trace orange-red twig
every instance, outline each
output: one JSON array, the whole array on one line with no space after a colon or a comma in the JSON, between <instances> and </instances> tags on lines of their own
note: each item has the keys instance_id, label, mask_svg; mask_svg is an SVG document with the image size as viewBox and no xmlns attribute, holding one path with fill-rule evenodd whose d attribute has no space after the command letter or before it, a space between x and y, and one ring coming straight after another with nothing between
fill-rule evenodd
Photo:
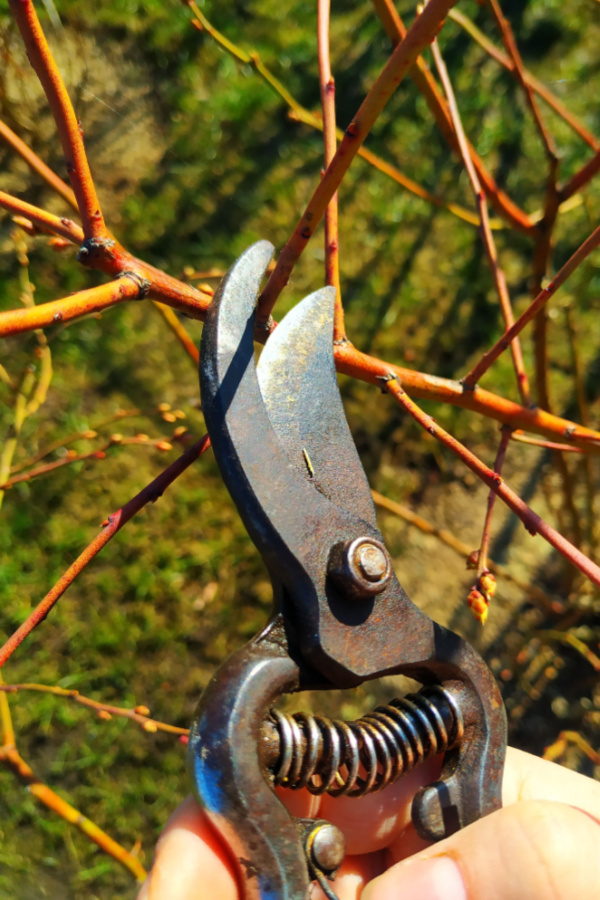
<instances>
[{"instance_id":1,"label":"orange-red twig","mask_svg":"<svg viewBox=\"0 0 600 900\"><path fill-rule=\"evenodd\" d=\"M510 434L510 439L522 443L527 444L546 449L566 452L583 453L581 448L567 444L548 441L540 439L534 438L519 431L515 431Z\"/></svg>"},{"instance_id":2,"label":"orange-red twig","mask_svg":"<svg viewBox=\"0 0 600 900\"><path fill-rule=\"evenodd\" d=\"M334 352L337 371L375 385L391 371L400 378L407 391L414 397L452 404L478 413L516 428L550 437L569 440L586 451L595 454L600 453L600 432L579 425L538 408L526 408L518 404L478 387L473 390L466 390L460 382L396 366L357 350L351 343L335 345Z\"/></svg>"},{"instance_id":3,"label":"orange-red twig","mask_svg":"<svg viewBox=\"0 0 600 900\"><path fill-rule=\"evenodd\" d=\"M592 134L586 128L558 98L541 82L530 72L523 68L523 75L526 82L554 111L561 118L565 121L574 132L594 150L600 150L600 141ZM514 62L480 31L473 21L457 9L452 9L448 16L462 27L489 55L510 72L514 72Z\"/></svg>"},{"instance_id":4,"label":"orange-red twig","mask_svg":"<svg viewBox=\"0 0 600 900\"><path fill-rule=\"evenodd\" d=\"M351 163L379 115L415 60L436 35L448 10L457 0L431 0L412 25L405 38L396 48L347 129L333 159L316 189L291 237L279 256L274 270L259 300L258 312L261 322L268 322L275 302L288 281L292 270L322 218L330 199L338 188Z\"/></svg>"},{"instance_id":5,"label":"orange-red twig","mask_svg":"<svg viewBox=\"0 0 600 900\"><path fill-rule=\"evenodd\" d=\"M326 169L335 155L337 144L336 131L335 84L330 65L329 48L329 33L330 5L329 0L318 0L317 11L318 61L321 102L323 119L324 160ZM345 340L344 315L341 296L339 257L338 200L336 191L328 203L325 213L325 276L326 284L336 287L336 296L334 316L334 342Z\"/></svg>"},{"instance_id":6,"label":"orange-red twig","mask_svg":"<svg viewBox=\"0 0 600 900\"><path fill-rule=\"evenodd\" d=\"M156 301L154 301L154 306L162 316L169 326L192 361L197 369L199 362L199 349L175 313L170 307Z\"/></svg>"},{"instance_id":7,"label":"orange-red twig","mask_svg":"<svg viewBox=\"0 0 600 900\"><path fill-rule=\"evenodd\" d=\"M464 560L468 560L472 554L471 547L446 529L441 529L436 526L404 505L392 500L373 490L372 494L375 505L395 514L424 533L437 537L440 541L453 550ZM489 570L514 584L525 592L537 603L549 612L558 612L555 607L556 601L552 600L548 594L537 586L517 579L503 566L496 563L492 560L488 559ZM562 605L559 612L563 611Z\"/></svg>"},{"instance_id":8,"label":"orange-red twig","mask_svg":"<svg viewBox=\"0 0 600 900\"><path fill-rule=\"evenodd\" d=\"M26 143L13 132L5 123L0 120L0 136L27 164L34 171L59 194L63 197L72 208L78 211L78 204L72 189L61 179L41 160L37 154L28 147Z\"/></svg>"},{"instance_id":9,"label":"orange-red twig","mask_svg":"<svg viewBox=\"0 0 600 900\"><path fill-rule=\"evenodd\" d=\"M415 84L423 96L443 136L453 151L458 155L458 146L448 108L428 67L423 58L418 58L410 70L410 74ZM494 209L505 221L518 230L528 234L534 233L536 229L535 223L524 211L520 209L498 185L473 147L469 145L470 154L484 188ZM405 37L407 31L391 0L371 0L394 47Z\"/></svg>"},{"instance_id":10,"label":"orange-red twig","mask_svg":"<svg viewBox=\"0 0 600 900\"><path fill-rule=\"evenodd\" d=\"M505 484L500 476L482 462L470 451L435 422L433 418L422 411L406 393L395 376L391 375L385 382L385 389L391 393L398 402L422 427L456 455L486 484L497 494L521 520L530 534L534 535L539 534L570 562L582 572L596 585L600 587L600 567L587 557L576 547L543 520L513 491Z\"/></svg>"},{"instance_id":11,"label":"orange-red twig","mask_svg":"<svg viewBox=\"0 0 600 900\"><path fill-rule=\"evenodd\" d=\"M79 244L84 240L82 228L67 218L56 216L33 205L0 191L0 207L5 209L17 215L24 216L35 225L44 231L62 236L74 243Z\"/></svg>"},{"instance_id":12,"label":"orange-red twig","mask_svg":"<svg viewBox=\"0 0 600 900\"><path fill-rule=\"evenodd\" d=\"M506 50L512 61L514 74L524 93L525 97L541 139L547 156L551 162L556 161L557 155L553 139L545 127L533 94L533 90L526 77L520 54L510 25L503 15L497 0L487 0L496 21Z\"/></svg>"},{"instance_id":13,"label":"orange-red twig","mask_svg":"<svg viewBox=\"0 0 600 900\"><path fill-rule=\"evenodd\" d=\"M534 317L537 313L565 282L581 263L600 243L600 225L594 231L579 247L553 278L547 287L543 288L530 305L514 324L497 342L490 350L485 353L479 362L463 380L463 384L468 388L473 387L482 376L522 330Z\"/></svg>"},{"instance_id":14,"label":"orange-red twig","mask_svg":"<svg viewBox=\"0 0 600 900\"><path fill-rule=\"evenodd\" d=\"M488 556L491 532L491 524L497 493L491 488L488 498L480 548L478 553L477 574L478 580L488 566ZM510 427L504 426L502 430L501 438L494 464L493 471L500 477L511 433Z\"/></svg>"},{"instance_id":15,"label":"orange-red twig","mask_svg":"<svg viewBox=\"0 0 600 900\"><path fill-rule=\"evenodd\" d=\"M141 298L145 293L144 287L137 276L124 274L112 282L79 292L64 298L28 308L12 310L0 313L0 337L5 337L33 330L63 323L94 313L99 313L121 302Z\"/></svg>"},{"instance_id":16,"label":"orange-red twig","mask_svg":"<svg viewBox=\"0 0 600 900\"><path fill-rule=\"evenodd\" d=\"M559 198L562 203L584 187L600 170L600 151L599 149L589 161L585 163L559 191Z\"/></svg>"},{"instance_id":17,"label":"orange-red twig","mask_svg":"<svg viewBox=\"0 0 600 900\"><path fill-rule=\"evenodd\" d=\"M190 447L155 479L120 509L108 517L100 532L57 582L19 628L11 636L0 649L0 667L7 661L15 650L40 622L44 620L57 601L86 566L127 522L148 503L156 501L168 486L200 456L210 445L208 436L204 436Z\"/></svg>"},{"instance_id":18,"label":"orange-red twig","mask_svg":"<svg viewBox=\"0 0 600 900\"><path fill-rule=\"evenodd\" d=\"M504 271L500 265L497 251L491 228L485 193L482 189L480 181L470 155L468 146L454 92L437 40L432 43L433 56L445 94L460 152L475 198L480 217L480 232L498 296L506 332L514 323L514 317ZM517 338L510 346L519 392L524 405L529 407L531 400L528 380L525 370L520 343Z\"/></svg>"},{"instance_id":19,"label":"orange-red twig","mask_svg":"<svg viewBox=\"0 0 600 900\"><path fill-rule=\"evenodd\" d=\"M147 874L140 861L78 810L64 800L39 779L14 746L2 746L0 750L0 764L12 772L34 797L52 811L82 832L102 850L131 872L138 882L143 882Z\"/></svg>"},{"instance_id":20,"label":"orange-red twig","mask_svg":"<svg viewBox=\"0 0 600 900\"><path fill-rule=\"evenodd\" d=\"M151 718L147 707L140 705L133 708L119 707L91 699L82 695L75 689L66 689L58 686L33 683L18 683L8 684L0 683L0 691L8 694L26 691L51 694L55 696L71 700L76 704L102 714L101 718L107 720L113 717L129 719L139 725L146 733L155 733L159 731L176 735L185 735L189 734L189 729L176 726Z\"/></svg>"},{"instance_id":21,"label":"orange-red twig","mask_svg":"<svg viewBox=\"0 0 600 900\"><path fill-rule=\"evenodd\" d=\"M85 236L102 242L110 237L103 218L84 147L81 127L75 114L72 104L41 27L32 0L10 0L10 5L24 42L29 59L41 83L53 114L65 156L66 166L76 199Z\"/></svg>"}]
</instances>

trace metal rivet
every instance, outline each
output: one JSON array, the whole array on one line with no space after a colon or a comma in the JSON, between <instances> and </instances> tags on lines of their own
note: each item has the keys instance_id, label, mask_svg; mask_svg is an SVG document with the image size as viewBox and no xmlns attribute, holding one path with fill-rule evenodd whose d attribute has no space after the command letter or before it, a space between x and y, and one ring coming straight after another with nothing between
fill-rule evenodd
<instances>
[{"instance_id":1,"label":"metal rivet","mask_svg":"<svg viewBox=\"0 0 600 900\"><path fill-rule=\"evenodd\" d=\"M361 572L368 581L372 583L379 582L385 576L387 569L387 559L385 554L381 548L371 543L360 544L355 553L355 563Z\"/></svg>"},{"instance_id":2,"label":"metal rivet","mask_svg":"<svg viewBox=\"0 0 600 900\"><path fill-rule=\"evenodd\" d=\"M346 850L344 836L340 829L328 822L317 826L310 834L307 843L311 861L315 866L326 874L335 872L344 860Z\"/></svg>"},{"instance_id":3,"label":"metal rivet","mask_svg":"<svg viewBox=\"0 0 600 900\"><path fill-rule=\"evenodd\" d=\"M375 539L364 536L354 540L339 543L332 548L328 563L328 574L347 595L360 599L370 597L384 590L392 575L391 561L383 544Z\"/></svg>"}]
</instances>

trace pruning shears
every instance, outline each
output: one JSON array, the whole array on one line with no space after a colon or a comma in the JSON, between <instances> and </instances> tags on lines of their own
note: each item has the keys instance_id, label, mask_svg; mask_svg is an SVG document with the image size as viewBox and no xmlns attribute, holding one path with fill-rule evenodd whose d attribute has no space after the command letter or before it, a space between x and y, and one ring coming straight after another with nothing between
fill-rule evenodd
<instances>
[{"instance_id":1,"label":"pruning shears","mask_svg":"<svg viewBox=\"0 0 600 900\"><path fill-rule=\"evenodd\" d=\"M273 584L274 613L263 630L222 665L203 694L191 731L188 762L197 797L231 851L246 900L306 900L311 882L317 879L328 897L336 897L331 882L344 857L343 837L336 827L322 820L297 820L287 812L274 791L276 785L354 796L381 789L433 754L444 753L439 780L422 788L413 799L412 818L417 832L434 842L499 808L506 741L506 715L496 682L480 656L459 636L434 622L411 602L398 581L377 524L369 485L348 426L336 380L332 344L334 288L321 288L298 304L270 335L256 366L253 342L256 299L274 248L263 240L250 247L226 274L208 311L202 336L200 378L203 412L220 471L249 534L263 558ZM350 723L299 713L289 716L272 708L280 695L305 690L347 688L390 673L408 675L424 688Z\"/></svg>"}]
</instances>

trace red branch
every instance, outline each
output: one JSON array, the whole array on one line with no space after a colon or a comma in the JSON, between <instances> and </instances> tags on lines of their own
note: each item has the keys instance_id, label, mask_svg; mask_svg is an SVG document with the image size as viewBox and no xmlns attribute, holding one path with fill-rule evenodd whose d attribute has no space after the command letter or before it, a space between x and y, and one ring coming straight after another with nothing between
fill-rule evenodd
<instances>
[{"instance_id":1,"label":"red branch","mask_svg":"<svg viewBox=\"0 0 600 900\"><path fill-rule=\"evenodd\" d=\"M424 59L418 58L410 70L410 74L416 86L423 96L444 138L453 151L458 155L458 145L447 105ZM469 144L469 152L487 195L496 212L510 225L523 233L530 234L536 231L536 225L529 216L514 203L511 199L498 185L473 147ZM407 31L391 0L371 0L394 47L405 37Z\"/></svg>"},{"instance_id":2,"label":"red branch","mask_svg":"<svg viewBox=\"0 0 600 900\"><path fill-rule=\"evenodd\" d=\"M0 668L6 662L23 641L46 617L57 601L86 566L127 522L148 503L156 501L171 483L185 471L211 445L208 436L204 436L190 447L155 479L120 509L109 516L100 532L63 575L17 630L11 636L0 649Z\"/></svg>"},{"instance_id":3,"label":"red branch","mask_svg":"<svg viewBox=\"0 0 600 900\"><path fill-rule=\"evenodd\" d=\"M0 207L18 215L24 216L36 226L44 231L62 236L75 244L79 244L83 241L84 237L81 227L65 217L59 217L4 192L0 191Z\"/></svg>"},{"instance_id":4,"label":"red branch","mask_svg":"<svg viewBox=\"0 0 600 900\"><path fill-rule=\"evenodd\" d=\"M385 381L385 389L390 392L402 407L428 432L454 453L464 463L492 490L496 493L521 520L531 535L539 534L569 561L588 577L594 584L600 587L600 568L591 560L539 516L510 488L505 484L500 476L487 466L462 444L437 424L433 418L422 411L407 395L396 376L390 374Z\"/></svg>"},{"instance_id":5,"label":"red branch","mask_svg":"<svg viewBox=\"0 0 600 900\"><path fill-rule=\"evenodd\" d=\"M82 132L67 91L48 45L35 10L32 0L10 0L10 5L24 42L29 59L41 83L53 114L65 156L66 166L76 198L85 236L99 241L106 240L109 236L102 214L84 147Z\"/></svg>"},{"instance_id":6,"label":"red branch","mask_svg":"<svg viewBox=\"0 0 600 900\"><path fill-rule=\"evenodd\" d=\"M100 312L121 302L140 298L143 292L139 279L134 276L121 275L117 280L72 295L68 297L31 307L7 311L0 313L0 336L4 337L70 321L82 316Z\"/></svg>"},{"instance_id":7,"label":"red branch","mask_svg":"<svg viewBox=\"0 0 600 900\"><path fill-rule=\"evenodd\" d=\"M77 200L71 188L67 185L40 159L38 155L7 126L4 122L0 121L0 136L27 164L34 171L61 196L73 209L78 210Z\"/></svg>"},{"instance_id":8,"label":"red branch","mask_svg":"<svg viewBox=\"0 0 600 900\"><path fill-rule=\"evenodd\" d=\"M504 272L500 265L489 217L486 198L470 154L455 96L448 73L436 40L432 44L433 55L446 97L460 152L475 198L480 217L480 232L494 281L506 330L514 324L514 316ZM525 370L520 342L517 338L510 346L519 392L524 405L529 407L531 400L528 380Z\"/></svg>"},{"instance_id":9,"label":"red branch","mask_svg":"<svg viewBox=\"0 0 600 900\"><path fill-rule=\"evenodd\" d=\"M347 129L333 159L316 189L291 237L279 256L277 263L259 300L259 316L262 323L268 321L277 298L289 280L291 272L324 215L328 203L340 184L354 158L384 107L419 55L430 43L443 23L443 19L456 0L431 0L408 31L404 40L398 45Z\"/></svg>"},{"instance_id":10,"label":"red branch","mask_svg":"<svg viewBox=\"0 0 600 900\"><path fill-rule=\"evenodd\" d=\"M559 191L559 196L561 203L568 199L576 193L600 171L600 151L598 151L589 161L585 163Z\"/></svg>"},{"instance_id":11,"label":"red branch","mask_svg":"<svg viewBox=\"0 0 600 900\"><path fill-rule=\"evenodd\" d=\"M495 490L491 489L488 498L481 543L478 556L477 575L478 579L487 568L487 560L489 549L493 511L497 494ZM511 434L511 427L504 426L502 430L502 434L495 461L493 471L499 476L501 475L504 459L510 438Z\"/></svg>"},{"instance_id":12,"label":"red branch","mask_svg":"<svg viewBox=\"0 0 600 900\"><path fill-rule=\"evenodd\" d=\"M323 120L324 160L326 169L333 159L337 150L335 96L335 84L330 67L329 40L330 5L329 0L318 0L317 13L318 59L320 90ZM325 276L326 284L336 287L336 296L334 316L334 342L345 340L344 315L341 298L339 262L338 198L336 191L327 205L325 216Z\"/></svg>"},{"instance_id":13,"label":"red branch","mask_svg":"<svg viewBox=\"0 0 600 900\"><path fill-rule=\"evenodd\" d=\"M565 282L581 263L600 243L600 226L598 226L590 236L580 246L554 277L546 288L542 289L535 299L514 324L482 358L463 380L464 387L470 388L474 386L493 363L510 344L514 339Z\"/></svg>"},{"instance_id":14,"label":"red branch","mask_svg":"<svg viewBox=\"0 0 600 900\"><path fill-rule=\"evenodd\" d=\"M338 372L380 386L380 379L391 371L398 376L410 394L418 398L447 403L468 409L514 427L539 434L567 439L591 453L600 453L600 433L557 416L539 408L527 408L479 387L468 391L460 382L396 366L358 350L349 343L334 346L334 355Z\"/></svg>"}]
</instances>

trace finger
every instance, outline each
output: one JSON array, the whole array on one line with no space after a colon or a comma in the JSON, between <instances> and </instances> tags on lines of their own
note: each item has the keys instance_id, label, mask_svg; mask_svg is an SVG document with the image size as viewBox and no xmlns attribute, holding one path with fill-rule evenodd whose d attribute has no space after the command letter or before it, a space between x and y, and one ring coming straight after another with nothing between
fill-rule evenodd
<instances>
[{"instance_id":1,"label":"finger","mask_svg":"<svg viewBox=\"0 0 600 900\"><path fill-rule=\"evenodd\" d=\"M503 805L507 807L525 800L548 800L566 803L594 814L600 811L600 783L551 762L543 760L528 753L512 748L508 748L503 781ZM414 855L427 847L427 843L418 837L413 827L409 824L405 830L395 834L389 843L392 862L398 862Z\"/></svg>"},{"instance_id":2,"label":"finger","mask_svg":"<svg viewBox=\"0 0 600 900\"><path fill-rule=\"evenodd\" d=\"M225 847L212 828L204 812L192 797L188 797L176 810L170 818L157 844L152 869L138 896L139 900L238 900L238 889L232 863L229 859Z\"/></svg>"},{"instance_id":3,"label":"finger","mask_svg":"<svg viewBox=\"0 0 600 900\"><path fill-rule=\"evenodd\" d=\"M567 803L598 816L600 812L600 783L549 761L543 760L519 750L508 748L503 787L503 800L505 807L522 800L544 799Z\"/></svg>"},{"instance_id":4,"label":"finger","mask_svg":"<svg viewBox=\"0 0 600 900\"><path fill-rule=\"evenodd\" d=\"M335 881L335 890L341 900L357 900L365 884L384 870L384 853L375 852L388 845L395 835L406 829L410 821L410 805L414 794L421 785L435 780L439 772L439 761L432 760L383 791L361 798L346 798L316 797L305 791L278 790L278 795L292 814L299 817L324 817L341 828L346 837L348 854ZM152 869L138 896L138 900L211 900L237 900L238 894L234 868L222 843L212 828L204 812L192 797L188 797L170 818L157 844ZM314 900L324 897L320 890L315 889Z\"/></svg>"},{"instance_id":5,"label":"finger","mask_svg":"<svg viewBox=\"0 0 600 900\"><path fill-rule=\"evenodd\" d=\"M233 865L202 810L192 797L188 797L177 809L168 822L157 844L154 862L148 878L137 895L139 900L238 900L238 891ZM347 856L342 865L335 881L335 889L339 900L358 900L366 883L381 873L384 868L384 854L369 854L358 857ZM315 887L310 900L325 900L324 892Z\"/></svg>"},{"instance_id":6,"label":"finger","mask_svg":"<svg viewBox=\"0 0 600 900\"><path fill-rule=\"evenodd\" d=\"M344 861L332 885L333 889L338 900L357 900L362 897L365 885L384 871L386 861L384 852L355 856L348 856ZM310 900L326 900L323 892L315 883L310 894Z\"/></svg>"},{"instance_id":7,"label":"finger","mask_svg":"<svg viewBox=\"0 0 600 900\"><path fill-rule=\"evenodd\" d=\"M396 865L367 885L360 900L395 900L406 897L412 900L521 900L532 897L536 900L569 900L574 897L592 897L600 884L600 821L588 813L562 803L543 801L523 801L498 811L412 858Z\"/></svg>"}]
</instances>

